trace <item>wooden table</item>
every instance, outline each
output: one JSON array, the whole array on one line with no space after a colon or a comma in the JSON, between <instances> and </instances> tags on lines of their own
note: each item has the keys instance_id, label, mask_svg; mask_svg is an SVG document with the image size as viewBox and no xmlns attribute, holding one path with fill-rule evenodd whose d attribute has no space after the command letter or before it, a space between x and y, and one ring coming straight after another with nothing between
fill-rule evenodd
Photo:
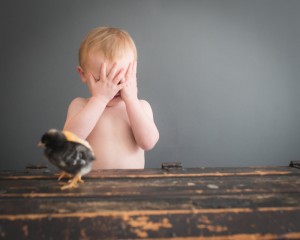
<instances>
[{"instance_id":1,"label":"wooden table","mask_svg":"<svg viewBox=\"0 0 300 240\"><path fill-rule=\"evenodd\" d=\"M77 189L62 190L53 173L0 172L0 239L134 239L294 239L300 239L300 169L289 167L252 167L250 168L205 168L175 169L115 170L104 170L91 172L85 179L85 183L80 185Z\"/></svg>"}]
</instances>

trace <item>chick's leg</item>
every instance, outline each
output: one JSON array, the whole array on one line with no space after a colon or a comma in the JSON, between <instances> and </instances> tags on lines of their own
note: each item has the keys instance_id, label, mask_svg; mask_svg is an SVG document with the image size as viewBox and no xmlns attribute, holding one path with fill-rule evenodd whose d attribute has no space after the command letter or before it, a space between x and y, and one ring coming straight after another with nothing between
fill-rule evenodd
<instances>
[{"instance_id":1,"label":"chick's leg","mask_svg":"<svg viewBox=\"0 0 300 240\"><path fill-rule=\"evenodd\" d=\"M81 175L76 175L74 178L69 181L69 183L61 187L62 191L63 190L70 188L75 188L79 185L77 184L78 182L83 183L83 180L81 179Z\"/></svg>"},{"instance_id":2,"label":"chick's leg","mask_svg":"<svg viewBox=\"0 0 300 240\"><path fill-rule=\"evenodd\" d=\"M72 176L72 175L67 173L63 171L63 172L56 174L56 176L58 176L57 182L58 181L59 181L63 178L71 178Z\"/></svg>"},{"instance_id":3,"label":"chick's leg","mask_svg":"<svg viewBox=\"0 0 300 240\"><path fill-rule=\"evenodd\" d=\"M78 182L83 183L84 183L84 180L81 179L81 175L79 175L79 177Z\"/></svg>"}]
</instances>

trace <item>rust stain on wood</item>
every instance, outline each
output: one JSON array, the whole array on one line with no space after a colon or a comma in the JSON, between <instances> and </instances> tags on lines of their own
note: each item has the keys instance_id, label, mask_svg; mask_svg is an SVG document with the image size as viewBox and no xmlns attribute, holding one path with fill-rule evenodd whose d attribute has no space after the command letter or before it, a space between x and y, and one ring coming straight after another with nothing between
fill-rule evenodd
<instances>
[{"instance_id":1,"label":"rust stain on wood","mask_svg":"<svg viewBox=\"0 0 300 240\"><path fill-rule=\"evenodd\" d=\"M112 174L110 176L109 174L101 176L99 172L99 175L86 175L86 178L97 178L101 179L110 178L155 178L184 177L215 177L238 176L253 176L260 175L258 176L273 175L285 175L294 174L293 172L287 171L264 171L256 170L258 171L248 172L224 172L200 173L181 173L183 172L177 173L172 173L164 172L157 174L158 173L148 174L142 174L144 175L134 174L116 175ZM44 179L51 179L56 177L54 175L48 175L35 175L25 176L27 175L22 175L20 176L0 176L0 179L9 179L16 180L21 179L25 180Z\"/></svg>"},{"instance_id":2,"label":"rust stain on wood","mask_svg":"<svg viewBox=\"0 0 300 240\"><path fill-rule=\"evenodd\" d=\"M131 231L141 238L145 238L148 237L148 232L146 231L158 231L162 228L170 228L174 227L172 225L167 218L163 218L161 222L154 222L149 219L150 218L146 216L134 217L126 215L124 215L123 219L127 224L131 226Z\"/></svg>"},{"instance_id":3,"label":"rust stain on wood","mask_svg":"<svg viewBox=\"0 0 300 240\"><path fill-rule=\"evenodd\" d=\"M210 224L211 224L211 222L208 218L207 216L201 216L198 220L199 223Z\"/></svg>"},{"instance_id":4,"label":"rust stain on wood","mask_svg":"<svg viewBox=\"0 0 300 240\"><path fill-rule=\"evenodd\" d=\"M202 224L198 224L197 227L198 228L202 230L207 230L211 232L224 232L228 231L228 228L224 226L218 225L210 225Z\"/></svg>"},{"instance_id":5,"label":"rust stain on wood","mask_svg":"<svg viewBox=\"0 0 300 240\"><path fill-rule=\"evenodd\" d=\"M90 239L87 234L85 229L82 229L81 227L80 232L80 239L86 239L84 240Z\"/></svg>"},{"instance_id":6,"label":"rust stain on wood","mask_svg":"<svg viewBox=\"0 0 300 240\"><path fill-rule=\"evenodd\" d=\"M181 237L163 238L158 238L161 240L171 240L169 239L176 240L188 240L186 239L193 240L242 240L253 240L257 239L262 240L279 239L300 239L300 232L294 232L290 233L282 234L278 235L269 233L270 234L235 234L231 235L213 236L207 236L203 237L199 236L196 237L192 236ZM149 240L155 238L146 238Z\"/></svg>"},{"instance_id":7,"label":"rust stain on wood","mask_svg":"<svg viewBox=\"0 0 300 240\"><path fill-rule=\"evenodd\" d=\"M22 175L20 176L0 176L0 179L5 180L5 179L16 180L28 180L45 179L51 179L55 177L54 175L52 176L36 175L24 176L26 175Z\"/></svg>"},{"instance_id":8,"label":"rust stain on wood","mask_svg":"<svg viewBox=\"0 0 300 240\"><path fill-rule=\"evenodd\" d=\"M259 193L260 192L259 189L226 189L225 192L230 193L253 193L251 192L255 193Z\"/></svg>"},{"instance_id":9,"label":"rust stain on wood","mask_svg":"<svg viewBox=\"0 0 300 240\"><path fill-rule=\"evenodd\" d=\"M203 230L207 230L211 232L224 232L228 231L228 228L225 226L218 225L214 225L208 218L207 216L200 216L202 217L198 218L198 223L197 228Z\"/></svg>"},{"instance_id":10,"label":"rust stain on wood","mask_svg":"<svg viewBox=\"0 0 300 240\"><path fill-rule=\"evenodd\" d=\"M28 237L29 233L28 229L28 225L24 225L23 227L22 225L22 231L24 236L27 237Z\"/></svg>"},{"instance_id":11,"label":"rust stain on wood","mask_svg":"<svg viewBox=\"0 0 300 240\"><path fill-rule=\"evenodd\" d=\"M75 192L68 193L64 192L60 192L56 193L14 193L0 194L0 197L15 197L34 198L39 197L43 198L56 197L62 197L60 196L67 197L83 197L87 195L87 193L81 192L83 193ZM101 196L116 196L124 194L124 192L101 192ZM139 192L126 192L126 196L127 194L136 195L141 195L141 193ZM60 188L59 191L61 191Z\"/></svg>"},{"instance_id":12,"label":"rust stain on wood","mask_svg":"<svg viewBox=\"0 0 300 240\"><path fill-rule=\"evenodd\" d=\"M71 217L83 219L88 218L92 218L100 216L104 217L108 216L125 218L130 216L153 215L166 215L170 214L174 215L179 214L190 214L213 213L251 213L255 211L267 212L280 211L299 211L300 207L277 207L269 208L259 208L256 210L249 208L237 208L215 209L199 209L183 210L185 209L179 210L150 210L142 211L144 210L124 211L110 211L88 212L67 213L39 214L28 214L10 215L8 214L0 215L0 219L13 220L27 219L32 220L46 218L64 218Z\"/></svg>"},{"instance_id":13,"label":"rust stain on wood","mask_svg":"<svg viewBox=\"0 0 300 240\"><path fill-rule=\"evenodd\" d=\"M260 207L256 209L261 212L274 212L281 211L280 209L282 208L272 207ZM293 211L297 209L300 209L300 207L284 207L284 211Z\"/></svg>"}]
</instances>

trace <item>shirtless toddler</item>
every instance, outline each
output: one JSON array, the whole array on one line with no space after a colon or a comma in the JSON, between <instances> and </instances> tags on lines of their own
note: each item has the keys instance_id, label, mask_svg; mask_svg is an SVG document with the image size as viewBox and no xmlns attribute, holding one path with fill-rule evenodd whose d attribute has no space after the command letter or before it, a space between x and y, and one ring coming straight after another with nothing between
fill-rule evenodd
<instances>
[{"instance_id":1,"label":"shirtless toddler","mask_svg":"<svg viewBox=\"0 0 300 240\"><path fill-rule=\"evenodd\" d=\"M64 130L70 131L89 142L95 152L96 158L94 162L93 169L129 169L144 168L145 162L144 151L152 149L159 139L159 133L153 119L153 115L151 107L147 101L138 99L136 74L137 64L137 52L135 44L129 34L125 31L117 28L99 27L91 31L84 40L81 45L79 51L79 64L77 70L83 83L87 84L89 90L91 94L90 98L86 99L78 97L73 100L69 107L66 121L64 126Z\"/></svg>"}]
</instances>

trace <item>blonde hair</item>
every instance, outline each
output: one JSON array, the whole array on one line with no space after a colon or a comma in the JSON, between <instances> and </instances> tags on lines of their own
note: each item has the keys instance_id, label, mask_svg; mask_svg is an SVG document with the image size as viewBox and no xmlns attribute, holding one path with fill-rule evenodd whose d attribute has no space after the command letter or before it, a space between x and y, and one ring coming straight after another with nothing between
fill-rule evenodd
<instances>
[{"instance_id":1,"label":"blonde hair","mask_svg":"<svg viewBox=\"0 0 300 240\"><path fill-rule=\"evenodd\" d=\"M137 60L137 50L134 42L129 33L123 30L118 28L106 27L99 27L90 31L85 38L81 44L79 50L79 65L83 68L90 50L99 50L104 56L108 61L114 61L120 58L126 54L130 51L134 54L134 60Z\"/></svg>"}]
</instances>

